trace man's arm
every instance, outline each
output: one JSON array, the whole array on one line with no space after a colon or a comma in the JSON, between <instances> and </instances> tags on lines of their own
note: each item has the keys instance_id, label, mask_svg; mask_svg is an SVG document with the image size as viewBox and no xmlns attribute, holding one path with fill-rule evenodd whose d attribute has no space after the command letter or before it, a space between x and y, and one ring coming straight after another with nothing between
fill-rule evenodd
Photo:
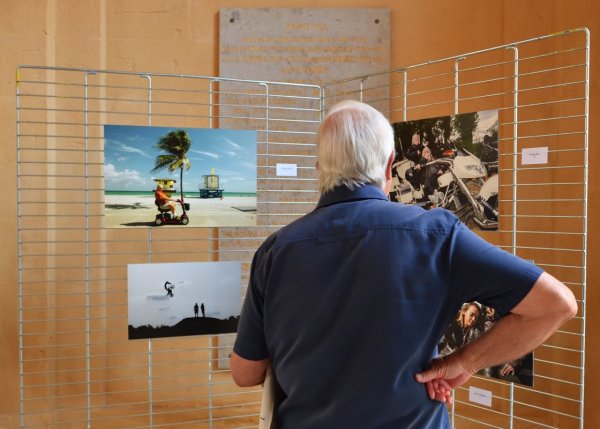
<instances>
[{"instance_id":1,"label":"man's arm","mask_svg":"<svg viewBox=\"0 0 600 429\"><path fill-rule=\"evenodd\" d=\"M256 361L245 359L233 352L231 356L230 367L231 374L234 381L239 387L249 387L264 383L267 369L270 363L270 359L265 359Z\"/></svg>"},{"instance_id":2,"label":"man's arm","mask_svg":"<svg viewBox=\"0 0 600 429\"><path fill-rule=\"evenodd\" d=\"M542 273L528 294L511 312L502 318L488 331L473 341L450 355L432 361L431 367L415 376L418 382L425 383L431 399L435 399L435 383L444 382L453 388L464 383L478 370L512 360L521 357L541 344L563 324L577 314L577 304L572 292L562 283L548 273Z\"/></svg>"}]
</instances>

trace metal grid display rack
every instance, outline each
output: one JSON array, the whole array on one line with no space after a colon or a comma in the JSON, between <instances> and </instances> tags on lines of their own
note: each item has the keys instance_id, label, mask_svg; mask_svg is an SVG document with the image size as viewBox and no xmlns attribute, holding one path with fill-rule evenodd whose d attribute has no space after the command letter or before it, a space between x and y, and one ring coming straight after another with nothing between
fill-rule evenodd
<instances>
[{"instance_id":1,"label":"metal grid display rack","mask_svg":"<svg viewBox=\"0 0 600 429\"><path fill-rule=\"evenodd\" d=\"M455 403L449 410L455 428L583 428L583 401L585 342L589 92L589 32L577 29L319 86L195 76L28 66L19 67L17 74L18 238L21 428L146 428L150 427L239 428L257 427L261 390L235 388L227 370L233 335L186 337L129 341L127 337L127 264L241 260L243 297L253 251L272 232L312 209L317 199L314 135L323 112L339 99L359 99L381 110L394 122L492 109L499 111L499 230L479 232L484 238L516 254L532 260L572 288L580 307L579 315L535 351L533 388L477 376L455 392ZM257 130L257 227L162 227L106 228L104 221L104 128L105 124ZM528 166L522 163L523 148L547 147L548 163ZM492 406L479 405L468 398L473 387L491 392ZM299 175L292 177L276 176L278 163L296 163Z\"/></svg>"}]
</instances>

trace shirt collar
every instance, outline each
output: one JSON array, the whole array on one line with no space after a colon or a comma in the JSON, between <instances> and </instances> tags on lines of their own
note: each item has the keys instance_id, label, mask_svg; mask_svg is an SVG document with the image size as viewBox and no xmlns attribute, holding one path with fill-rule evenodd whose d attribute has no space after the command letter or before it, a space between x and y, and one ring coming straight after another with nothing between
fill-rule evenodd
<instances>
[{"instance_id":1,"label":"shirt collar","mask_svg":"<svg viewBox=\"0 0 600 429\"><path fill-rule=\"evenodd\" d=\"M379 187L370 184L366 184L352 190L345 186L339 186L330 191L328 191L322 194L317 205L317 208L348 201L366 199L372 199L389 200L385 194Z\"/></svg>"}]
</instances>

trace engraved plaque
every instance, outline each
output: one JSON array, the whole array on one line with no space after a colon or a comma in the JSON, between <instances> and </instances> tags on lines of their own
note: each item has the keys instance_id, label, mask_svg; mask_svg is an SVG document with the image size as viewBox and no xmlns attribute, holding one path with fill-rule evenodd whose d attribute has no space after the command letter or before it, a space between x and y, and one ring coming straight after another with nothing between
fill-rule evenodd
<instances>
[{"instance_id":1,"label":"engraved plaque","mask_svg":"<svg viewBox=\"0 0 600 429\"><path fill-rule=\"evenodd\" d=\"M354 76L388 70L390 54L390 37L389 10L380 8L358 9L310 9L265 8L261 9L220 9L220 76L247 79L320 84Z\"/></svg>"},{"instance_id":2,"label":"engraved plaque","mask_svg":"<svg viewBox=\"0 0 600 429\"><path fill-rule=\"evenodd\" d=\"M257 162L258 166L257 201L259 212L266 214L257 218L258 225L275 225L288 223L294 217L286 216L280 217L270 212L288 210L294 215L313 207L317 197L316 182L314 133L319 122L322 107L321 88L294 84L307 84L320 85L346 78L388 71L390 66L390 29L388 9L296 9L278 8L252 9L220 9L220 38L219 77L261 81L257 82L221 81L211 87L215 105L213 127L258 130ZM356 80L336 86L336 96L325 87L325 108L344 98L361 99L386 112L389 108L389 75L384 73L361 82ZM220 335L218 339L218 368L227 369L234 336ZM282 165L293 165L294 174L279 174ZM225 257L226 241L220 241L220 259Z\"/></svg>"}]
</instances>

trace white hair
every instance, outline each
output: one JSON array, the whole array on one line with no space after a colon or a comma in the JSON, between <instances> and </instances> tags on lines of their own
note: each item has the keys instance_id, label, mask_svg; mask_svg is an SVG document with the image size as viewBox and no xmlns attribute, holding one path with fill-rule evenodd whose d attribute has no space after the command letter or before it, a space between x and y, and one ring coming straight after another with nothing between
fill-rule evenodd
<instances>
[{"instance_id":1,"label":"white hair","mask_svg":"<svg viewBox=\"0 0 600 429\"><path fill-rule=\"evenodd\" d=\"M334 105L323 120L319 128L317 136L318 166L319 188L322 193L329 191L337 186L344 185L351 189L367 184L373 184L383 189L386 183L386 171L387 163L394 150L394 135L391 125L384 115L369 105L357 101L347 100Z\"/></svg>"}]
</instances>

